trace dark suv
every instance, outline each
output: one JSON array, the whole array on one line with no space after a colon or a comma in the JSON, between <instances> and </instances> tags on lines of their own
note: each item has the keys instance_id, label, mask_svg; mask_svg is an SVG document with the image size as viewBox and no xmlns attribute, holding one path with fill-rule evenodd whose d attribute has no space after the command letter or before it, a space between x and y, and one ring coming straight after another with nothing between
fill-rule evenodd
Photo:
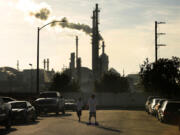
<instances>
[{"instance_id":1,"label":"dark suv","mask_svg":"<svg viewBox=\"0 0 180 135\"><path fill-rule=\"evenodd\" d=\"M6 103L4 102L2 97L0 97L0 125L4 126L7 128L5 129L10 129L11 127L11 105L8 103Z\"/></svg>"},{"instance_id":2,"label":"dark suv","mask_svg":"<svg viewBox=\"0 0 180 135\"><path fill-rule=\"evenodd\" d=\"M45 92L40 93L40 98L36 99L34 104L38 114L40 114L42 112L46 113L55 112L57 114L61 111L64 115L65 111L65 107L64 104L65 106L64 97L63 99L59 92L53 91L47 91Z\"/></svg>"},{"instance_id":3,"label":"dark suv","mask_svg":"<svg viewBox=\"0 0 180 135\"><path fill-rule=\"evenodd\" d=\"M158 110L158 119L162 122L173 122L173 123L177 121L175 120L177 120L179 116L177 115L179 115L178 111L180 108L180 102L178 101L164 101L161 108Z\"/></svg>"}]
</instances>

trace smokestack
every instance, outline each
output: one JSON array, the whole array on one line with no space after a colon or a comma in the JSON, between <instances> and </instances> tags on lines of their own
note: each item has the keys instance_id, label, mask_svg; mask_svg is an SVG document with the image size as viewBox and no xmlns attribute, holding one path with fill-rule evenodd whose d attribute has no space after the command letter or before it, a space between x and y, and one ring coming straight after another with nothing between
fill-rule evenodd
<instances>
[{"instance_id":1,"label":"smokestack","mask_svg":"<svg viewBox=\"0 0 180 135\"><path fill-rule=\"evenodd\" d=\"M93 25L92 28L92 68L94 76L97 79L99 76L100 67L99 56L99 41L101 36L100 36L98 27L99 23L99 15L98 15L100 11L98 8L98 4L97 3L94 12L93 10L92 25Z\"/></svg>"},{"instance_id":2,"label":"smokestack","mask_svg":"<svg viewBox=\"0 0 180 135\"><path fill-rule=\"evenodd\" d=\"M46 70L46 62L45 58L43 62L44 66L44 70Z\"/></svg>"},{"instance_id":3,"label":"smokestack","mask_svg":"<svg viewBox=\"0 0 180 135\"><path fill-rule=\"evenodd\" d=\"M80 83L81 77L81 58L78 58L77 61L77 74L78 80Z\"/></svg>"},{"instance_id":4,"label":"smokestack","mask_svg":"<svg viewBox=\"0 0 180 135\"><path fill-rule=\"evenodd\" d=\"M19 60L17 60L17 69L19 72Z\"/></svg>"},{"instance_id":5,"label":"smokestack","mask_svg":"<svg viewBox=\"0 0 180 135\"><path fill-rule=\"evenodd\" d=\"M71 53L70 64L70 68L72 71L75 67L75 60L74 62L75 57L75 53Z\"/></svg>"},{"instance_id":6,"label":"smokestack","mask_svg":"<svg viewBox=\"0 0 180 135\"><path fill-rule=\"evenodd\" d=\"M102 54L106 53L105 52L105 45L103 40L102 45Z\"/></svg>"},{"instance_id":7,"label":"smokestack","mask_svg":"<svg viewBox=\"0 0 180 135\"><path fill-rule=\"evenodd\" d=\"M47 71L49 71L49 57L47 60Z\"/></svg>"},{"instance_id":8,"label":"smokestack","mask_svg":"<svg viewBox=\"0 0 180 135\"><path fill-rule=\"evenodd\" d=\"M76 36L76 68L78 64L78 36Z\"/></svg>"}]
</instances>

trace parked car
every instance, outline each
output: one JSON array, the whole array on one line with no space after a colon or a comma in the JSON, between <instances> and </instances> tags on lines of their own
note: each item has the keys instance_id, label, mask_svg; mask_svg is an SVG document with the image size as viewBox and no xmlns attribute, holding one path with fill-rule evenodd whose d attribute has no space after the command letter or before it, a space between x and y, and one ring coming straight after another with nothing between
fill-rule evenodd
<instances>
[{"instance_id":1,"label":"parked car","mask_svg":"<svg viewBox=\"0 0 180 135\"><path fill-rule=\"evenodd\" d=\"M55 91L48 91L40 93L40 98L36 99L34 103L36 110L37 108L37 113L39 114L43 112L45 113L56 112L54 113L59 114L60 110L64 115L65 113L65 103L64 99L59 92Z\"/></svg>"},{"instance_id":2,"label":"parked car","mask_svg":"<svg viewBox=\"0 0 180 135\"><path fill-rule=\"evenodd\" d=\"M0 125L4 126L7 128L5 129L10 129L11 127L11 105L9 103L5 103L3 99L2 98L1 96L0 99Z\"/></svg>"},{"instance_id":3,"label":"parked car","mask_svg":"<svg viewBox=\"0 0 180 135\"><path fill-rule=\"evenodd\" d=\"M153 98L150 104L149 105L149 110L148 110L151 115L154 115L155 113L155 106L158 102L160 99L161 98Z\"/></svg>"},{"instance_id":4,"label":"parked car","mask_svg":"<svg viewBox=\"0 0 180 135\"><path fill-rule=\"evenodd\" d=\"M180 101L164 101L162 106L158 111L158 119L162 122L173 122L171 121L175 122L178 118L179 116L177 115L179 115L178 111L180 108Z\"/></svg>"},{"instance_id":5,"label":"parked car","mask_svg":"<svg viewBox=\"0 0 180 135\"><path fill-rule=\"evenodd\" d=\"M158 113L159 107L160 109L164 101L168 100L166 99L160 99L157 103L154 108L154 114L158 119Z\"/></svg>"},{"instance_id":6,"label":"parked car","mask_svg":"<svg viewBox=\"0 0 180 135\"><path fill-rule=\"evenodd\" d=\"M151 103L153 98L158 98L158 96L149 96L146 101L145 106L146 113L147 111L149 114L149 106Z\"/></svg>"},{"instance_id":7,"label":"parked car","mask_svg":"<svg viewBox=\"0 0 180 135\"><path fill-rule=\"evenodd\" d=\"M65 109L68 110L76 111L77 106L75 100L73 99L65 99Z\"/></svg>"},{"instance_id":8,"label":"parked car","mask_svg":"<svg viewBox=\"0 0 180 135\"><path fill-rule=\"evenodd\" d=\"M9 102L11 104L12 112L12 120L13 122L22 121L25 123L28 123L26 122L33 120L31 121L35 121L37 117L36 115L36 111L34 107L27 101L13 101Z\"/></svg>"}]
</instances>

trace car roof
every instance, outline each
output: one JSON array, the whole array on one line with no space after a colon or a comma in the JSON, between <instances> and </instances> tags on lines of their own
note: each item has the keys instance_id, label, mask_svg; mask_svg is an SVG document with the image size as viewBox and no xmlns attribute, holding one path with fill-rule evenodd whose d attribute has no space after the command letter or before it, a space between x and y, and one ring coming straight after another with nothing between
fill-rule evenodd
<instances>
[{"instance_id":1,"label":"car roof","mask_svg":"<svg viewBox=\"0 0 180 135\"><path fill-rule=\"evenodd\" d=\"M45 92L40 92L40 94L45 93L58 93L58 91L43 91Z\"/></svg>"},{"instance_id":2,"label":"car roof","mask_svg":"<svg viewBox=\"0 0 180 135\"><path fill-rule=\"evenodd\" d=\"M12 101L7 103L20 103L23 102L21 103L26 102L27 103L29 101Z\"/></svg>"},{"instance_id":3,"label":"car roof","mask_svg":"<svg viewBox=\"0 0 180 135\"><path fill-rule=\"evenodd\" d=\"M180 101L166 101L169 103L180 103Z\"/></svg>"},{"instance_id":4,"label":"car roof","mask_svg":"<svg viewBox=\"0 0 180 135\"><path fill-rule=\"evenodd\" d=\"M154 98L151 100L162 100L159 98Z\"/></svg>"},{"instance_id":5,"label":"car roof","mask_svg":"<svg viewBox=\"0 0 180 135\"><path fill-rule=\"evenodd\" d=\"M14 99L12 97L0 96L0 98L7 98Z\"/></svg>"}]
</instances>

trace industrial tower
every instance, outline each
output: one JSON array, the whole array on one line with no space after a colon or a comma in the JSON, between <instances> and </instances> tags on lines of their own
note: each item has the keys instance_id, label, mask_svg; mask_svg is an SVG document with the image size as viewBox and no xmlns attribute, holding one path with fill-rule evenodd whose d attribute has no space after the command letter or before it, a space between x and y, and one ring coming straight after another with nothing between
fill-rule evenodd
<instances>
[{"instance_id":1,"label":"industrial tower","mask_svg":"<svg viewBox=\"0 0 180 135\"><path fill-rule=\"evenodd\" d=\"M98 78L100 73L99 70L100 67L98 66L100 66L99 61L99 43L100 37L98 25L99 23L98 15L100 11L98 8L98 4L96 4L96 7L94 11L93 10L92 23L92 68L93 74L95 78Z\"/></svg>"}]
</instances>

